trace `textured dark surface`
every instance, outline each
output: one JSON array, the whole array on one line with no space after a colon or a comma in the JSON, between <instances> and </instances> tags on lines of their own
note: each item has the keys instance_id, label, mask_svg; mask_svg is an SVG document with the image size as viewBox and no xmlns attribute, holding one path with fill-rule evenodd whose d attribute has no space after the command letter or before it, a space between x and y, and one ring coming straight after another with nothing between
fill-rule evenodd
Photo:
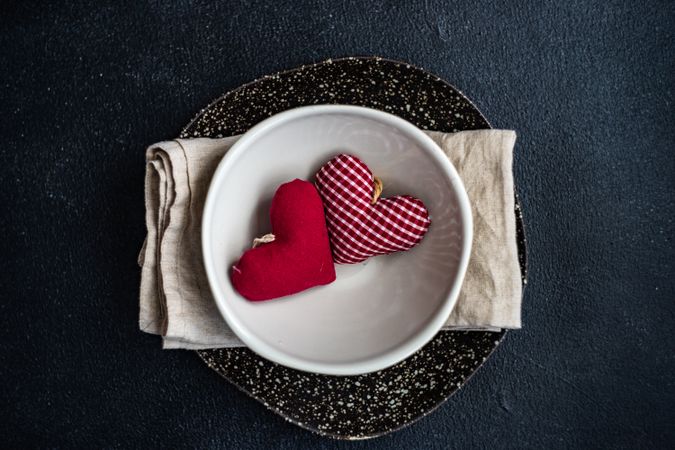
<instances>
[{"instance_id":1,"label":"textured dark surface","mask_svg":"<svg viewBox=\"0 0 675 450\"><path fill-rule=\"evenodd\" d=\"M512 7L491 2L401 2L395 7L280 1L257 6L229 1L206 6L184 1L166 5L131 2L98 2L96 8L61 2L51 6L5 1L0 9L0 154L2 258L0 273L2 327L0 407L2 446L66 447L101 446L357 448L402 447L669 447L675 438L675 350L671 332L675 315L674 257L675 211L674 3L670 2L533 2ZM225 91L264 74L310 62L350 54L373 54L410 61L447 79L468 94L496 127L518 129L515 171L528 228L530 274L523 315L525 329L510 334L475 377L435 413L403 431L372 441L345 443L318 437L287 423L218 378L191 352L159 351L159 340L136 330L139 271L134 261L144 234L142 194L143 150L148 144L177 134L198 109Z\"/></svg>"},{"instance_id":2,"label":"textured dark surface","mask_svg":"<svg viewBox=\"0 0 675 450\"><path fill-rule=\"evenodd\" d=\"M410 425L434 411L466 382L487 358L503 337L504 333L457 331L441 331L423 348L399 364L384 370L365 375L344 377L329 376L303 372L287 368L265 360L246 348L236 348L200 351L200 355L208 366L265 406L294 424L316 433L337 439L352 440L379 437Z\"/></svg>"}]
</instances>

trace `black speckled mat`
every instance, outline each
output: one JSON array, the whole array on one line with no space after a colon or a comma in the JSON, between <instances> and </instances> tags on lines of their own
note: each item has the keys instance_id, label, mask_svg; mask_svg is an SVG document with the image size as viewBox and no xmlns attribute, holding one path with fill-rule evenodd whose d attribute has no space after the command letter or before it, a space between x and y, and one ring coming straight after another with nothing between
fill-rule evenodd
<instances>
[{"instance_id":1,"label":"black speckled mat","mask_svg":"<svg viewBox=\"0 0 675 450\"><path fill-rule=\"evenodd\" d=\"M465 383L487 358L503 338L506 332L441 331L429 344L408 359L388 369L360 376L338 377L302 372L272 363L246 348L236 348L198 351L199 356L214 370L242 390L291 422L314 432L340 439L361 439L379 436L403 427L430 413ZM315 104L349 104L366 106L396 114L421 128L448 132L490 128L489 123L465 96L441 79L409 64L369 57L330 60L262 78L229 92L201 111L183 131L180 137L222 137L243 133L257 123L279 112L296 107ZM516 200L518 246L523 284L526 280L526 250L522 217Z\"/></svg>"}]
</instances>

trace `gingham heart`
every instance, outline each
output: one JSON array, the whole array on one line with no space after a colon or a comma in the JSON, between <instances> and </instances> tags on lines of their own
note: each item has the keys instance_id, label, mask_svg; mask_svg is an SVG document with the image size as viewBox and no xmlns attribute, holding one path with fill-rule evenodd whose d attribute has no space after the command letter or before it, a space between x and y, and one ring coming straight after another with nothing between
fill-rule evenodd
<instances>
[{"instance_id":1,"label":"gingham heart","mask_svg":"<svg viewBox=\"0 0 675 450\"><path fill-rule=\"evenodd\" d=\"M361 262L372 256L408 250L421 242L431 223L428 211L420 199L407 195L378 199L374 192L375 178L367 165L354 155L340 154L329 161L316 173L316 185L323 201L334 262L340 264L351 264Z\"/></svg>"}]
</instances>

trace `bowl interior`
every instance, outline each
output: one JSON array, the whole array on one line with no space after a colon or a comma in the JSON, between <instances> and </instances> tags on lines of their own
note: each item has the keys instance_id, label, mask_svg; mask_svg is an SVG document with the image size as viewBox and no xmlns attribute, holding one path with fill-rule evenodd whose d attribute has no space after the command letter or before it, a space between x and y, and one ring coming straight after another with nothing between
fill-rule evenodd
<instances>
[{"instance_id":1,"label":"bowl interior","mask_svg":"<svg viewBox=\"0 0 675 450\"><path fill-rule=\"evenodd\" d=\"M304 107L305 113L282 114L253 129L227 154L212 181L204 217L203 250L211 287L219 308L232 328L253 350L272 360L301 369L334 374L360 373L380 369L397 362L422 346L440 327L455 300L458 281L468 258L470 214L461 201L463 187L453 171L439 163L440 150L431 151L432 141L421 139L419 130L403 126L392 116L359 107ZM327 286L314 288L290 297L257 303L247 301L233 290L229 276L231 267L251 244L253 238L270 232L269 208L273 194L279 185L296 178L311 180L318 169L334 155L345 152L360 157L384 183L383 197L409 193L422 199L430 212L433 223L422 243L408 252L372 258L358 265L336 265L337 281Z\"/></svg>"}]
</instances>

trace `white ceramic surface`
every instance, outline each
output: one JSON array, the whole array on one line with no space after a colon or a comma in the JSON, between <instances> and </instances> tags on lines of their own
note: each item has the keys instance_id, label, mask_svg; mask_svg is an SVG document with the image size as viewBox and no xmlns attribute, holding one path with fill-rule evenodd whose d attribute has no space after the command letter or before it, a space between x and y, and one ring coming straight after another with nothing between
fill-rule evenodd
<instances>
[{"instance_id":1,"label":"white ceramic surface","mask_svg":"<svg viewBox=\"0 0 675 450\"><path fill-rule=\"evenodd\" d=\"M469 258L472 236L471 212L466 192L454 168L435 143L412 124L390 114L362 107L335 105L319 105L294 109L276 115L255 126L240 139L224 157L213 177L204 210L202 226L203 256L210 285L218 307L228 324L244 343L261 356L284 365L306 371L338 375L354 375L383 369L404 359L420 348L439 331L455 304ZM337 280L330 285L314 288L289 297L256 303L247 301L234 290L229 277L231 267L251 244L253 238L271 232L268 215L271 199L278 185L296 178L310 180L321 165L337 154L345 152L359 156L384 183L384 196L410 194L423 199L431 214L432 226L420 245L407 252L372 258L358 265L336 265Z\"/></svg>"}]
</instances>

